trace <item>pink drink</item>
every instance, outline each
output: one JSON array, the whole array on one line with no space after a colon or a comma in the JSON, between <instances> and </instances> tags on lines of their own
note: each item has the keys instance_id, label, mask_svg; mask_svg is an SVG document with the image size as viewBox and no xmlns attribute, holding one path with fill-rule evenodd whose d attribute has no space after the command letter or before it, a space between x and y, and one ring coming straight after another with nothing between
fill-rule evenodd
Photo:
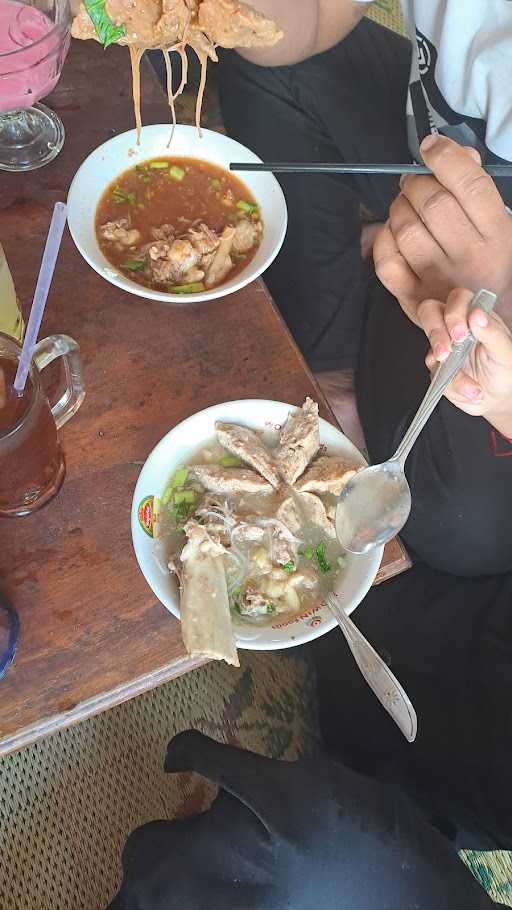
<instances>
[{"instance_id":1,"label":"pink drink","mask_svg":"<svg viewBox=\"0 0 512 910\"><path fill-rule=\"evenodd\" d=\"M53 21L38 9L12 0L0 0L0 112L4 113L30 107L37 101L51 92L58 80L69 41L69 36L61 26L56 26Z\"/></svg>"}]
</instances>

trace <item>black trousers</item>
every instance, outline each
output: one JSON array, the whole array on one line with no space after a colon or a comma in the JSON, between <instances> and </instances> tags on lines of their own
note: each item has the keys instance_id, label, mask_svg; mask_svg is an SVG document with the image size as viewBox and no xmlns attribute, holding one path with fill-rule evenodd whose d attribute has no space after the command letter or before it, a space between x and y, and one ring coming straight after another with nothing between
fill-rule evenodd
<instances>
[{"instance_id":1,"label":"black trousers","mask_svg":"<svg viewBox=\"0 0 512 910\"><path fill-rule=\"evenodd\" d=\"M411 160L406 137L405 108L411 53L409 41L366 19L339 45L294 67L263 68L250 64L233 52L223 52L219 70L222 114L229 134L255 151L263 160L360 161L401 162ZM381 219L385 219L392 199L397 195L398 178L330 175L279 175L288 205L289 227L280 256L265 274L265 280L294 337L311 366L317 370L329 370L355 366L360 343L367 276L360 254L360 202Z\"/></svg>"},{"instance_id":2,"label":"black trousers","mask_svg":"<svg viewBox=\"0 0 512 910\"><path fill-rule=\"evenodd\" d=\"M412 489L413 509L401 536L417 562L410 571L371 590L354 615L355 622L393 668L414 703L418 716L418 738L412 746L407 744L362 679L339 632L333 632L315 643L322 731L328 748L353 768L377 776L394 778L423 805L430 818L461 847L488 849L498 846L512 849L512 445L480 418L470 418L443 399L430 419L410 455L405 469ZM428 342L375 279L370 289L357 385L359 408L372 462L384 460L395 450L430 380L423 362Z\"/></svg>"}]
</instances>

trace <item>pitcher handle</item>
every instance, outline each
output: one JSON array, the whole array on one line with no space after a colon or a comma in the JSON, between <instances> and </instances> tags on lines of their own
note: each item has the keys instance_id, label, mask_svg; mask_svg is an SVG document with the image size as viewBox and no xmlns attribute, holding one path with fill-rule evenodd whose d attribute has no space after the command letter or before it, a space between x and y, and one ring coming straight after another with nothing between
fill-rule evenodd
<instances>
[{"instance_id":1,"label":"pitcher handle","mask_svg":"<svg viewBox=\"0 0 512 910\"><path fill-rule=\"evenodd\" d=\"M50 408L58 429L64 425L77 411L83 402L85 395L83 382L82 363L78 345L70 336L58 334L49 336L38 342L34 349L33 359L37 367L41 371L56 359L62 356L64 365L66 380L66 389L57 402Z\"/></svg>"}]
</instances>

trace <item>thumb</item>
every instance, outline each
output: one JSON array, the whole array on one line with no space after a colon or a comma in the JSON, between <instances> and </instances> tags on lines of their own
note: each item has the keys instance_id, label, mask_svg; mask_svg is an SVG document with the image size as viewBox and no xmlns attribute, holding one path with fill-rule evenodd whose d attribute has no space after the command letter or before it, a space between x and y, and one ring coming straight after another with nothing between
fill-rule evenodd
<instances>
[{"instance_id":1,"label":"thumb","mask_svg":"<svg viewBox=\"0 0 512 910\"><path fill-rule=\"evenodd\" d=\"M495 362L503 366L512 368L512 337L510 332L499 316L494 313L488 314L478 307L469 314L468 323L473 336L484 346L487 352Z\"/></svg>"}]
</instances>

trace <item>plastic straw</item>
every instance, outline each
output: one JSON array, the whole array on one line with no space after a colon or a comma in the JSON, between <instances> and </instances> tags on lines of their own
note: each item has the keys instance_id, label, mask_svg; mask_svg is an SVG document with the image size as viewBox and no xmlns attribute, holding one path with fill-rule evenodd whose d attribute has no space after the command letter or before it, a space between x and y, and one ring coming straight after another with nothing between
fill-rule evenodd
<instances>
[{"instance_id":1,"label":"plastic straw","mask_svg":"<svg viewBox=\"0 0 512 910\"><path fill-rule=\"evenodd\" d=\"M67 211L66 205L61 202L56 202L54 209L45 246L24 341L14 382L14 389L18 394L23 392L28 374L34 348L36 344L59 251L66 219Z\"/></svg>"}]
</instances>

